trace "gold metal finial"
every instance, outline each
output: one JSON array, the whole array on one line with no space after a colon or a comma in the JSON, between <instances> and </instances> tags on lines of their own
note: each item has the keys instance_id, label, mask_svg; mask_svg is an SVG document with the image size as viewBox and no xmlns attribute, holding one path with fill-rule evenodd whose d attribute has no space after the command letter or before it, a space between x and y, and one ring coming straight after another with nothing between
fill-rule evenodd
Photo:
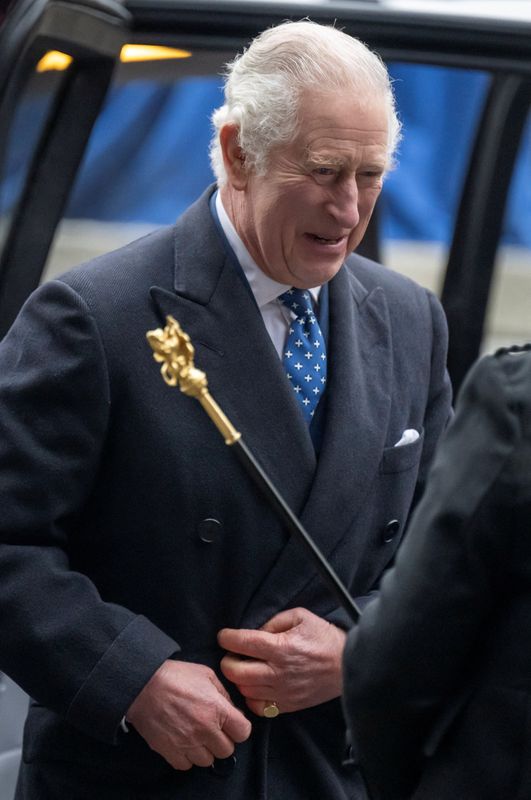
<instances>
[{"instance_id":1,"label":"gold metal finial","mask_svg":"<svg viewBox=\"0 0 531 800\"><path fill-rule=\"evenodd\" d=\"M179 323L169 314L166 318L167 323L164 329L158 329L147 332L146 337L153 350L153 354L156 361L162 364L161 373L164 380L168 385L174 387L178 385L184 394L197 398L225 439L226 444L230 445L239 440L241 435L233 426L209 393L206 374L194 366L194 355L195 351L189 336L182 330Z\"/></svg>"},{"instance_id":2,"label":"gold metal finial","mask_svg":"<svg viewBox=\"0 0 531 800\"><path fill-rule=\"evenodd\" d=\"M165 328L148 331L146 335L149 343L154 351L154 357L157 362L162 363L161 372L163 378L168 385L174 387L183 380L187 380L190 369L194 370L194 348L189 337L181 328L178 322L171 316L167 316L167 324ZM206 387L206 379L204 373L199 374L197 382L198 394L204 383Z\"/></svg>"}]
</instances>

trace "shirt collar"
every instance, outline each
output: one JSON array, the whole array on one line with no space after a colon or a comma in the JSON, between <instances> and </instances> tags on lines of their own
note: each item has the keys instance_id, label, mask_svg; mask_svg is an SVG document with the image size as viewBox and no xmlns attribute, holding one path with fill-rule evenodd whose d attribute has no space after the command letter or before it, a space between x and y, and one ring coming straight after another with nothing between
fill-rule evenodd
<instances>
[{"instance_id":1,"label":"shirt collar","mask_svg":"<svg viewBox=\"0 0 531 800\"><path fill-rule=\"evenodd\" d=\"M217 214L224 233L244 273L259 308L276 299L283 293L292 287L291 286L279 283L264 273L254 260L245 246L224 208L221 198L221 194L218 189L215 200ZM317 304L321 286L308 289L313 299Z\"/></svg>"}]
</instances>

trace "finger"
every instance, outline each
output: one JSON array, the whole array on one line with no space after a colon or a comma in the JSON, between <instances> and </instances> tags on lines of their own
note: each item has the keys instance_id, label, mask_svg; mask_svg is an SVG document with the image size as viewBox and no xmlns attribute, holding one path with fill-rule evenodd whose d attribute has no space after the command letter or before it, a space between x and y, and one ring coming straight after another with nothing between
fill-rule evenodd
<instances>
[{"instance_id":1,"label":"finger","mask_svg":"<svg viewBox=\"0 0 531 800\"><path fill-rule=\"evenodd\" d=\"M298 608L290 609L280 612L274 616L263 625L260 630L266 632L273 633L281 633L290 630L303 622L303 610Z\"/></svg>"},{"instance_id":2,"label":"finger","mask_svg":"<svg viewBox=\"0 0 531 800\"><path fill-rule=\"evenodd\" d=\"M214 672L210 672L212 673L208 676L210 681L216 689L228 702L232 704L232 701L228 692Z\"/></svg>"},{"instance_id":3,"label":"finger","mask_svg":"<svg viewBox=\"0 0 531 800\"><path fill-rule=\"evenodd\" d=\"M200 746L186 750L186 756L192 764L201 767L209 767L214 763L215 757L213 753L205 746Z\"/></svg>"},{"instance_id":4,"label":"finger","mask_svg":"<svg viewBox=\"0 0 531 800\"><path fill-rule=\"evenodd\" d=\"M238 689L242 695L247 699L253 699L263 701L268 701L272 697L278 696L278 691L275 690L273 686L267 685L254 685L250 686L244 685L238 685Z\"/></svg>"},{"instance_id":5,"label":"finger","mask_svg":"<svg viewBox=\"0 0 531 800\"><path fill-rule=\"evenodd\" d=\"M232 706L228 708L228 712L222 726L222 730L233 742L240 743L248 739L251 733L252 727L249 721L239 710Z\"/></svg>"},{"instance_id":6,"label":"finger","mask_svg":"<svg viewBox=\"0 0 531 800\"><path fill-rule=\"evenodd\" d=\"M228 737L223 731L217 731L216 734L209 737L207 741L205 741L205 745L213 754L217 759L224 759L229 757L234 753L235 747L233 740Z\"/></svg>"},{"instance_id":7,"label":"finger","mask_svg":"<svg viewBox=\"0 0 531 800\"><path fill-rule=\"evenodd\" d=\"M274 673L270 665L263 661L251 660L247 660L232 654L228 654L220 661L220 668L227 679L236 684L243 683L254 684L252 683L262 684L270 680L274 677Z\"/></svg>"},{"instance_id":8,"label":"finger","mask_svg":"<svg viewBox=\"0 0 531 800\"><path fill-rule=\"evenodd\" d=\"M257 659L268 660L275 652L277 643L275 635L269 632L244 629L232 629L224 628L218 634L218 641L221 647L226 650L235 653Z\"/></svg>"},{"instance_id":9,"label":"finger","mask_svg":"<svg viewBox=\"0 0 531 800\"><path fill-rule=\"evenodd\" d=\"M193 765L189 758L185 754L176 752L172 752L171 754L164 756L168 762L175 770L182 771L187 771L191 769Z\"/></svg>"}]
</instances>

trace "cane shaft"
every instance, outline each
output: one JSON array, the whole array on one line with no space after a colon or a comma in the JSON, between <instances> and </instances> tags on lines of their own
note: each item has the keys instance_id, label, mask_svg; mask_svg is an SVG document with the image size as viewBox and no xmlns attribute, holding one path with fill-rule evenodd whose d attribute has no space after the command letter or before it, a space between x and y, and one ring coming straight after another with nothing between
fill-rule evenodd
<instances>
[{"instance_id":1,"label":"cane shaft","mask_svg":"<svg viewBox=\"0 0 531 800\"><path fill-rule=\"evenodd\" d=\"M305 550L323 579L334 594L353 622L357 622L361 614L361 611L333 569L302 524L292 511L245 444L242 437L232 445L240 461L291 534L301 541Z\"/></svg>"}]
</instances>

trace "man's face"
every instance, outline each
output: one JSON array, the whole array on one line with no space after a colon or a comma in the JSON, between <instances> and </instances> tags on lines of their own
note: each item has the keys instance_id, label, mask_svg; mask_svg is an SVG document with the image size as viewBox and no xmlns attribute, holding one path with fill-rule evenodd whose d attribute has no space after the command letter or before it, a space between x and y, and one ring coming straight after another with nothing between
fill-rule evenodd
<instances>
[{"instance_id":1,"label":"man's face","mask_svg":"<svg viewBox=\"0 0 531 800\"><path fill-rule=\"evenodd\" d=\"M321 285L335 275L345 259L357 246L363 237L380 191L387 160L388 123L384 100L369 99L360 105L347 90L330 93L308 93L301 99L299 135L289 144L279 147L270 154L268 171L265 176L249 175L244 186L232 198L232 217L237 230L257 264L269 276L281 283L303 288Z\"/></svg>"}]
</instances>

